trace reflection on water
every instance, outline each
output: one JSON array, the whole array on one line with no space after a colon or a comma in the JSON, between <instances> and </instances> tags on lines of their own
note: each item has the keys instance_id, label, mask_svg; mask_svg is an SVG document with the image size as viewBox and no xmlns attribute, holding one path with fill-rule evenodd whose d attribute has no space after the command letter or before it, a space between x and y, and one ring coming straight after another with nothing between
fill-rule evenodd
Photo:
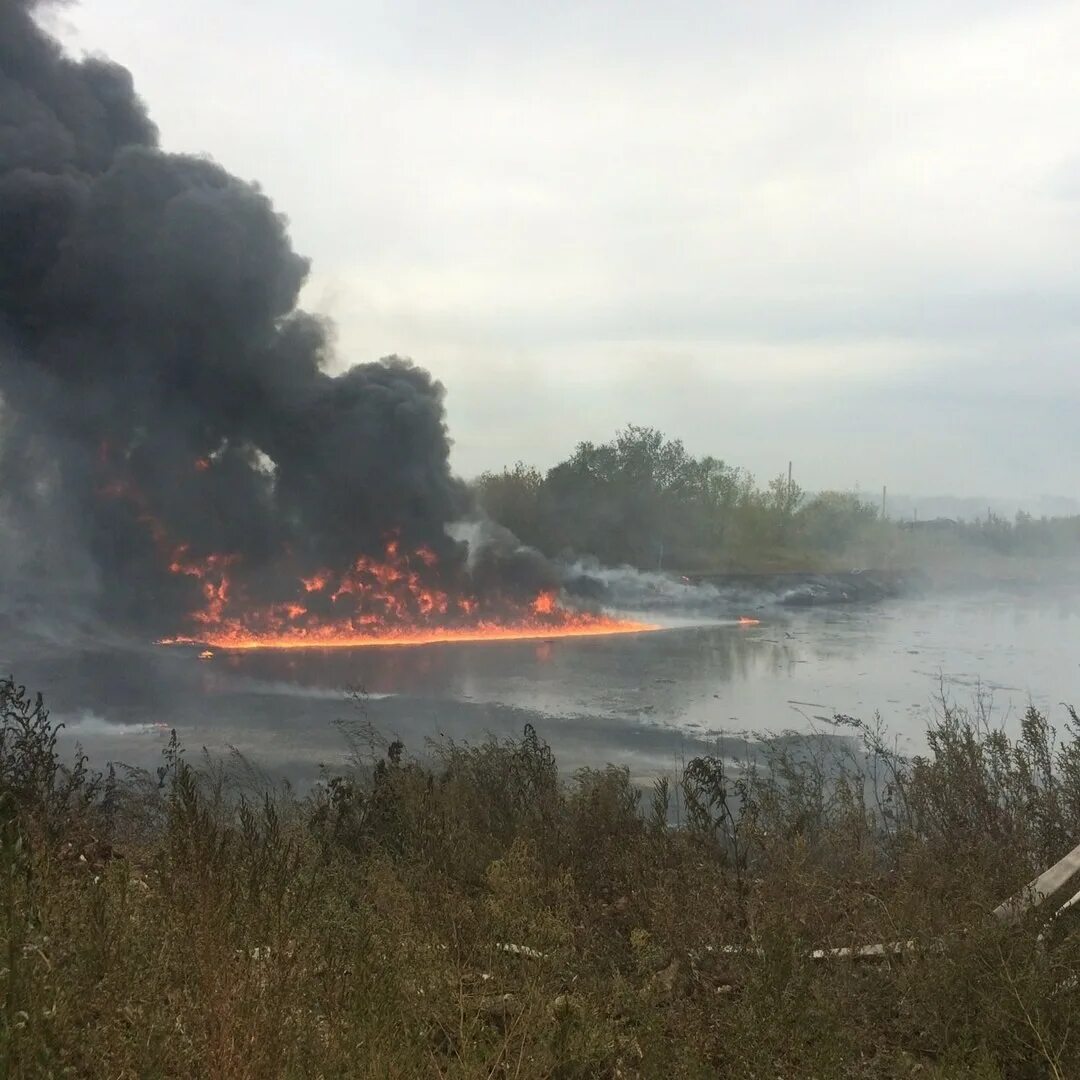
<instances>
[{"instance_id":1,"label":"reflection on water","mask_svg":"<svg viewBox=\"0 0 1080 1080\"><path fill-rule=\"evenodd\" d=\"M1002 714L1025 708L1029 699L1053 711L1062 700L1080 702L1080 610L1075 593L1019 597L1001 594L895 601L872 607L764 614L761 626L702 625L645 635L370 650L221 654L202 662L189 649L57 647L6 635L0 639L0 663L33 688L39 688L94 760L117 759L149 764L172 726L189 748L233 746L302 783L316 775L319 764L340 759L344 745L332 721L357 715L344 690L363 687L368 721L415 749L443 734L462 739L518 734L526 721L535 723L568 768L611 761L626 763L640 776L663 769L709 745L720 732L808 730L836 712L866 717L878 710L891 729L917 745L929 706L941 687L961 704L978 692L991 693Z\"/></svg>"}]
</instances>

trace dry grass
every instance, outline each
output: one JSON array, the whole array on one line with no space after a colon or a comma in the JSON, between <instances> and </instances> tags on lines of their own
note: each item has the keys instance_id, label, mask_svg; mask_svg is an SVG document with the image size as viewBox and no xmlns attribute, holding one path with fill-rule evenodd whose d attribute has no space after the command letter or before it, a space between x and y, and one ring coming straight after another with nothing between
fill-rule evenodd
<instances>
[{"instance_id":1,"label":"dry grass","mask_svg":"<svg viewBox=\"0 0 1080 1080\"><path fill-rule=\"evenodd\" d=\"M530 729L519 742L440 746L427 766L410 761L396 744L372 767L357 763L304 799L259 786L234 768L188 765L174 744L157 775L97 776L60 766L45 710L8 682L0 683L0 950L0 1068L3 1076L206 1077L1072 1077L1080 1075L1080 929L1063 917L1039 941L1040 923L1003 926L986 919L988 910L1080 839L1080 750L1071 730L1060 742L1043 717L1029 712L1020 739L1011 742L977 718L949 710L934 726L927 759L907 762L888 753L873 732L853 728L858 745L767 747L756 771L703 757L644 801L619 768L590 771L563 782L548 749ZM910 940L919 950L876 964L812 960L812 948Z\"/></svg>"}]
</instances>

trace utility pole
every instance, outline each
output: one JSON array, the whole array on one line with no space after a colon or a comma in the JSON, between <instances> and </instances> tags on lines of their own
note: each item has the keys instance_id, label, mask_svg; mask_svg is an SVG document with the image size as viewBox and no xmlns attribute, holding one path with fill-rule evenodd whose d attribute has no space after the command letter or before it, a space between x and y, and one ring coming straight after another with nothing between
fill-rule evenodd
<instances>
[{"instance_id":1,"label":"utility pole","mask_svg":"<svg viewBox=\"0 0 1080 1080\"><path fill-rule=\"evenodd\" d=\"M887 486L883 484L882 493L882 497L881 518L884 522L886 516Z\"/></svg>"}]
</instances>

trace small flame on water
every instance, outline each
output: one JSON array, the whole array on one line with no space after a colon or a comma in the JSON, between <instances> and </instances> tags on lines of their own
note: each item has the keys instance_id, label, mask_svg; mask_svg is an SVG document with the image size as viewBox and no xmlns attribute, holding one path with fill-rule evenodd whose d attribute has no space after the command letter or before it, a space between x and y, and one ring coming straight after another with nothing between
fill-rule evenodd
<instances>
[{"instance_id":1,"label":"small flame on water","mask_svg":"<svg viewBox=\"0 0 1080 1080\"><path fill-rule=\"evenodd\" d=\"M539 615L549 615L557 610L556 603L557 598L555 593L551 591L542 591L534 600L531 606L533 613Z\"/></svg>"}]
</instances>

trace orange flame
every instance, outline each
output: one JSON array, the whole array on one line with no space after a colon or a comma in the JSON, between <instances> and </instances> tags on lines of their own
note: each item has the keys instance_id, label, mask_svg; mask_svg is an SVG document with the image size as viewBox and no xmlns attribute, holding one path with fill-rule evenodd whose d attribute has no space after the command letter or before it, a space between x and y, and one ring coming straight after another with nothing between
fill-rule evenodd
<instances>
[{"instance_id":1,"label":"orange flame","mask_svg":"<svg viewBox=\"0 0 1080 1080\"><path fill-rule=\"evenodd\" d=\"M317 571L317 572L310 577L300 579L306 593L322 591L330 581L330 572L327 570Z\"/></svg>"},{"instance_id":2,"label":"orange flame","mask_svg":"<svg viewBox=\"0 0 1080 1080\"><path fill-rule=\"evenodd\" d=\"M342 648L586 636L642 632L658 628L653 625L596 613L576 612L561 605L555 591L543 590L522 610L499 616L484 613L478 597L453 595L424 583L411 557L402 554L397 539L388 540L382 561L363 555L340 575L325 569L297 582L306 594L321 597L320 611L299 599L259 606L237 605L228 574L236 559L216 554L197 561L187 556L185 547L178 548L169 569L201 580L205 606L190 616L198 631L162 640L161 644L200 644L228 650L322 648ZM432 552L415 552L415 560L427 568L438 563Z\"/></svg>"},{"instance_id":3,"label":"orange flame","mask_svg":"<svg viewBox=\"0 0 1080 1080\"><path fill-rule=\"evenodd\" d=\"M551 615L556 609L556 603L557 599L556 594L552 591L542 591L534 600L531 605L532 612L537 615Z\"/></svg>"},{"instance_id":4,"label":"orange flame","mask_svg":"<svg viewBox=\"0 0 1080 1080\"><path fill-rule=\"evenodd\" d=\"M569 637L633 633L658 629L651 624L593 612L580 612L564 606L556 590L542 590L529 602L512 604L502 598L493 604L463 589L448 589L438 574L438 556L425 546L405 552L397 535L387 536L381 558L361 554L341 572L326 568L296 575L292 595L266 604L246 595L238 555L222 553L195 555L187 543L172 541L164 524L151 512L148 501L133 483L113 479L98 490L102 496L129 501L171 573L196 580L202 604L189 614L190 631L162 640L161 644L196 644L204 647L201 657L209 659L207 646L229 650L357 647Z\"/></svg>"},{"instance_id":5,"label":"orange flame","mask_svg":"<svg viewBox=\"0 0 1080 1080\"><path fill-rule=\"evenodd\" d=\"M307 632L287 631L279 635L261 632L252 633L230 627L220 632L193 637L183 636L162 639L157 643L165 645L210 645L223 650L248 651L262 649L281 650L413 646L446 643L541 640L640 633L656 630L657 625L603 617L576 616L573 621L559 625L478 623L471 626L447 626L421 630L406 628L387 628L368 633L349 633L334 625L318 626Z\"/></svg>"}]
</instances>

